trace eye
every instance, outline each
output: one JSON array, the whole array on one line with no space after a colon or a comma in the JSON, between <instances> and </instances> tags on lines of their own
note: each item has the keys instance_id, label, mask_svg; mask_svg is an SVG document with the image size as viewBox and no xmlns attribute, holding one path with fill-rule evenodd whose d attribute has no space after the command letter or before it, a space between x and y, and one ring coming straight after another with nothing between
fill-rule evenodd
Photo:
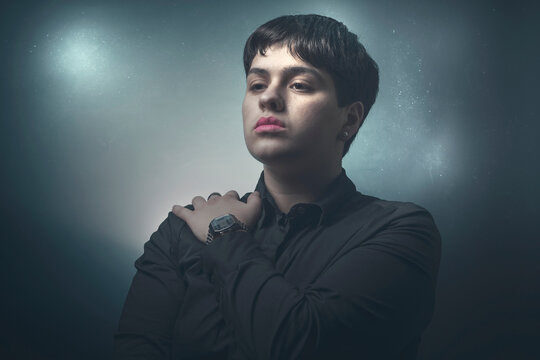
<instances>
[{"instance_id":1,"label":"eye","mask_svg":"<svg viewBox=\"0 0 540 360\"><path fill-rule=\"evenodd\" d=\"M250 91L259 91L264 89L265 88L265 84L263 83L254 83L250 85L249 88Z\"/></svg>"},{"instance_id":2,"label":"eye","mask_svg":"<svg viewBox=\"0 0 540 360\"><path fill-rule=\"evenodd\" d=\"M303 91L301 92L311 91L312 89L310 86L304 83L300 82L295 82L291 84L291 88L293 88L294 90Z\"/></svg>"}]
</instances>

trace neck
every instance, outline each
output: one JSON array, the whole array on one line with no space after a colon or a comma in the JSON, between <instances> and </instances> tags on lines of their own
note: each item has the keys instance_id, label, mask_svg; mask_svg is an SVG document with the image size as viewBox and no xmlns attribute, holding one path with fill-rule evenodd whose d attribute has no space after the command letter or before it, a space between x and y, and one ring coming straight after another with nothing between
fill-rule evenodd
<instances>
[{"instance_id":1,"label":"neck","mask_svg":"<svg viewBox=\"0 0 540 360\"><path fill-rule=\"evenodd\" d=\"M275 167L265 164L264 167L264 179L266 187L274 199L279 209L284 213L288 213L291 207L298 203L311 203L317 201L327 187L340 173L342 168L341 161L330 168L326 167L322 167L318 169L301 169L298 171L294 171L280 167Z\"/></svg>"}]
</instances>

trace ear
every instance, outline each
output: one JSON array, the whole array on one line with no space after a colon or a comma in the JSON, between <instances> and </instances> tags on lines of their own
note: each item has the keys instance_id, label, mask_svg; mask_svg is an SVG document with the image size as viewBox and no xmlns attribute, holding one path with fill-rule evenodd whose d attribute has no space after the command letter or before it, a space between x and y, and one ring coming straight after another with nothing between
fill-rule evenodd
<instances>
[{"instance_id":1,"label":"ear","mask_svg":"<svg viewBox=\"0 0 540 360\"><path fill-rule=\"evenodd\" d=\"M362 102L357 101L347 106L347 119L345 123L342 128L343 131L347 130L349 134L355 134L363 123L364 119L364 107Z\"/></svg>"}]
</instances>

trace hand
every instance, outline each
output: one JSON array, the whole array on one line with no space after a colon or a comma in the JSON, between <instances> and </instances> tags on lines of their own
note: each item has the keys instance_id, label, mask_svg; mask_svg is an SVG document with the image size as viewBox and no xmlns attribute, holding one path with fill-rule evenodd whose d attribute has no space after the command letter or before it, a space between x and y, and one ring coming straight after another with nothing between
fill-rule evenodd
<instances>
[{"instance_id":1,"label":"hand","mask_svg":"<svg viewBox=\"0 0 540 360\"><path fill-rule=\"evenodd\" d=\"M258 192L253 192L247 199L247 203L240 201L238 193L232 190L222 196L215 194L211 196L206 200L200 196L193 197L192 204L195 210L190 210L181 206L174 205L172 210L174 214L186 222L198 240L205 243L208 232L210 222L215 218L229 213L234 215L250 229L256 224L262 212L262 201Z\"/></svg>"}]
</instances>

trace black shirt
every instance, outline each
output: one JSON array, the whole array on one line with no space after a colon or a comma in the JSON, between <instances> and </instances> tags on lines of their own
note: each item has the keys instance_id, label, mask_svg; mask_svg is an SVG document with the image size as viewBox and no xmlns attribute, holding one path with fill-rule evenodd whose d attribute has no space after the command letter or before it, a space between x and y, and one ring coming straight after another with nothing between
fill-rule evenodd
<instances>
[{"instance_id":1,"label":"black shirt","mask_svg":"<svg viewBox=\"0 0 540 360\"><path fill-rule=\"evenodd\" d=\"M171 213L145 245L143 254L135 263L137 270L127 297L115 339L115 359L328 359L414 359L421 334L431 319L434 302L434 291L440 258L440 236L431 216L426 210L412 203L386 201L360 194L343 169L316 203L296 203L286 215L280 211L265 186L263 172L256 187L263 200L262 214L256 226L248 232L228 233L207 246L197 240L185 222ZM246 202L249 192L240 199Z\"/></svg>"}]
</instances>

